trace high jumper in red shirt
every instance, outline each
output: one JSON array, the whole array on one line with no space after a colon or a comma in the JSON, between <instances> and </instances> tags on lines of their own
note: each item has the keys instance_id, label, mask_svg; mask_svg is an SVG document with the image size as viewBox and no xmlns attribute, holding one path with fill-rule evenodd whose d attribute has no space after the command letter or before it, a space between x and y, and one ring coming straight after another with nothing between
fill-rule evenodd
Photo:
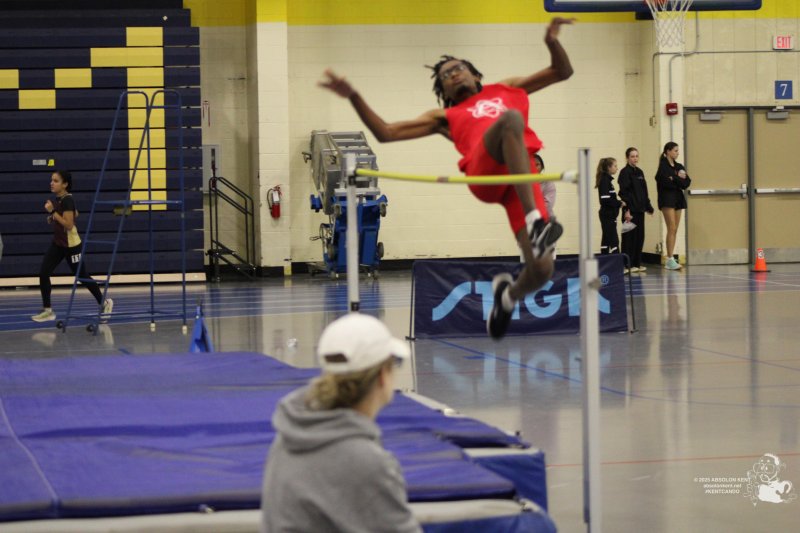
<instances>
[{"instance_id":1,"label":"high jumper in red shirt","mask_svg":"<svg viewBox=\"0 0 800 533\"><path fill-rule=\"evenodd\" d=\"M551 66L530 75L505 79L496 84L482 86L482 75L469 61L446 55L433 67L434 91L442 107L426 112L416 119L387 123L373 110L347 80L328 69L320 85L349 100L362 121L380 143L414 139L438 133L453 141L462 158L458 167L469 176L531 173L533 156L543 145L528 124L528 95L570 77L573 72L568 56L558 40L561 25L573 23L574 19L554 18L547 28L544 41L551 55ZM515 185L470 185L471 192L481 201L503 205L526 264L516 280L508 273L499 274L493 279L494 306L487 320L487 331L495 340L503 337L508 327L516 302L545 284L553 273L553 249L563 230L560 224L548 216L540 184L519 184Z\"/></svg>"}]
</instances>

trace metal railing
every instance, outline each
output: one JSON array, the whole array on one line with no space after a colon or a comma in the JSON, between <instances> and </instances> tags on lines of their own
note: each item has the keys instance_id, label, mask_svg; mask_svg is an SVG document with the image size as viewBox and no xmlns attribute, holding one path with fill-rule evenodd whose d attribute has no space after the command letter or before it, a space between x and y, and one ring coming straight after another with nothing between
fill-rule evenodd
<instances>
[{"instance_id":1,"label":"metal railing","mask_svg":"<svg viewBox=\"0 0 800 533\"><path fill-rule=\"evenodd\" d=\"M252 197L230 181L223 177L210 177L209 185L210 247L207 252L211 263L213 281L221 281L220 264L224 263L229 266L236 272L249 279L254 279L257 269L255 255L255 220L254 201ZM243 217L245 230L244 251L240 252L221 242L220 237L220 200L225 205L229 206Z\"/></svg>"}]
</instances>

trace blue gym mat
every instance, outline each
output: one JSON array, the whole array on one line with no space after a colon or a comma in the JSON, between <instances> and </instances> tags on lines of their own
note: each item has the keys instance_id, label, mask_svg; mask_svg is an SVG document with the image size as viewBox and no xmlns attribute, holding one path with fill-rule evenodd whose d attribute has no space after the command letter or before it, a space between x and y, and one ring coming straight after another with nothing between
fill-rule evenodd
<instances>
[{"instance_id":1,"label":"blue gym mat","mask_svg":"<svg viewBox=\"0 0 800 533\"><path fill-rule=\"evenodd\" d=\"M87 517L195 511L205 506L220 510L258 508L264 461L274 433L269 420L276 404L285 394L308 381L318 371L291 367L264 355L251 353L98 356L36 360L0 360L0 521L70 517ZM410 501L463 500L477 498L510 498L518 494L531 497L524 485L533 483L544 496L544 456L517 473L524 481L521 494L514 481L465 458L461 447L493 447L526 446L517 438L470 418L450 417L399 394L379 417L386 447L397 456L405 473Z\"/></svg>"}]
</instances>

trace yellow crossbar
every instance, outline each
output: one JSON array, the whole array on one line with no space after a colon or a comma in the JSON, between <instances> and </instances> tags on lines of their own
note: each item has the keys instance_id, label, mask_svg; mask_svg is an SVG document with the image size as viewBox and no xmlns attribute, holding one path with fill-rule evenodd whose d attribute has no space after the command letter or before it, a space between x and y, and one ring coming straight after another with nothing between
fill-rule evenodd
<instances>
[{"instance_id":1,"label":"yellow crossbar","mask_svg":"<svg viewBox=\"0 0 800 533\"><path fill-rule=\"evenodd\" d=\"M357 168L355 172L357 176L372 177L380 177L388 179L429 183L440 183L490 185L513 184L553 181L577 182L578 171L568 171L561 173L499 175L485 176L463 176L459 175L453 176L418 175L379 171Z\"/></svg>"}]
</instances>

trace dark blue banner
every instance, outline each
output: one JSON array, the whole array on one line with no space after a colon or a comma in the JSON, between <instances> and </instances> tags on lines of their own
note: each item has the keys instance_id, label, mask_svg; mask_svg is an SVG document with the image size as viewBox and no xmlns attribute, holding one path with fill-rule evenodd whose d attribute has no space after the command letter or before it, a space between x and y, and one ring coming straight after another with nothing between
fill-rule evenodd
<instances>
[{"instance_id":1,"label":"dark blue banner","mask_svg":"<svg viewBox=\"0 0 800 533\"><path fill-rule=\"evenodd\" d=\"M493 303L492 278L502 272L511 272L515 279L523 265L515 263L446 261L416 261L413 266L414 300L414 335L418 337L459 336L487 336L485 324ZM507 335L566 333L578 333L580 328L580 284L578 259L561 259L556 261L554 275L544 286L517 303ZM601 332L627 331L627 318L622 255L597 256L601 285L599 303Z\"/></svg>"}]
</instances>

